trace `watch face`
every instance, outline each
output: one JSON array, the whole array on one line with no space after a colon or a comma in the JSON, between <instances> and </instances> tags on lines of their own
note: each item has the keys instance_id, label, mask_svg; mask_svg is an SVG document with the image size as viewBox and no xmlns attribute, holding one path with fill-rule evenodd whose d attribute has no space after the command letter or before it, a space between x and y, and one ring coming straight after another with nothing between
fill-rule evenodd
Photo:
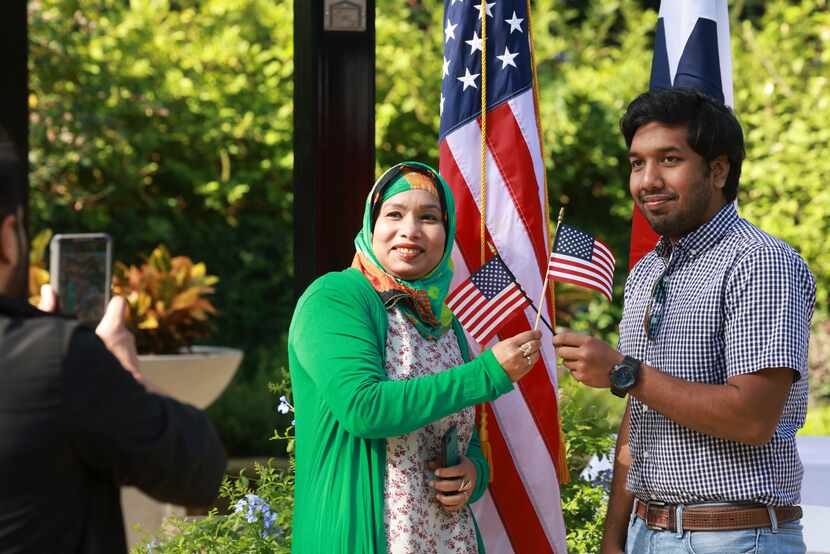
<instances>
[{"instance_id":1,"label":"watch face","mask_svg":"<svg viewBox=\"0 0 830 554\"><path fill-rule=\"evenodd\" d=\"M630 387L634 384L635 378L633 369L625 365L617 365L609 375L611 383L615 388L626 389Z\"/></svg>"}]
</instances>

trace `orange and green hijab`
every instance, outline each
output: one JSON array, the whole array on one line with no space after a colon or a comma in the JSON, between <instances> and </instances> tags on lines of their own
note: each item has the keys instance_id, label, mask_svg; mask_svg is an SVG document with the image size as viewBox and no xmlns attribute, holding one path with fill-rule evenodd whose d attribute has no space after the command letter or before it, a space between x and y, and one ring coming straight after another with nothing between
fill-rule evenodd
<instances>
[{"instance_id":1,"label":"orange and green hijab","mask_svg":"<svg viewBox=\"0 0 830 554\"><path fill-rule=\"evenodd\" d=\"M449 330L453 317L445 302L452 276L451 254L456 232L456 222L454 200L451 190L443 178L430 166L416 162L405 162L393 166L378 179L366 199L362 228L355 238L356 253L351 266L362 272L378 293L387 309L397 306L414 325L422 336L433 339L439 338ZM446 237L443 256L437 266L425 276L416 280L404 280L387 273L378 261L372 249L372 242L374 223L381 205L395 195L410 190L427 190L438 197L442 208Z\"/></svg>"}]
</instances>

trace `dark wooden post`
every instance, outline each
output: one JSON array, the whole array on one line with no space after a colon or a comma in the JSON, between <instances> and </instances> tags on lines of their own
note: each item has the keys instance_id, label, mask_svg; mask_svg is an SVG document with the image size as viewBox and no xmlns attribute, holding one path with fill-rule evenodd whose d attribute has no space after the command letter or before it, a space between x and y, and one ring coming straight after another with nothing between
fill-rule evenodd
<instances>
[{"instance_id":1,"label":"dark wooden post","mask_svg":"<svg viewBox=\"0 0 830 554\"><path fill-rule=\"evenodd\" d=\"M3 54L3 68L0 74L0 124L8 133L18 148L18 154L23 163L28 165L28 80L27 63L28 43L27 20L27 8L25 0L10 0L2 3L0 10L0 50ZM28 224L28 206L26 206L26 218Z\"/></svg>"},{"instance_id":2,"label":"dark wooden post","mask_svg":"<svg viewBox=\"0 0 830 554\"><path fill-rule=\"evenodd\" d=\"M347 267L354 252L353 239L360 226L364 199L374 180L375 20L375 0L294 0L294 243L295 283L297 297L318 275ZM351 27L359 28L362 24L364 30L342 30ZM327 30L325 23L341 30Z\"/></svg>"}]
</instances>

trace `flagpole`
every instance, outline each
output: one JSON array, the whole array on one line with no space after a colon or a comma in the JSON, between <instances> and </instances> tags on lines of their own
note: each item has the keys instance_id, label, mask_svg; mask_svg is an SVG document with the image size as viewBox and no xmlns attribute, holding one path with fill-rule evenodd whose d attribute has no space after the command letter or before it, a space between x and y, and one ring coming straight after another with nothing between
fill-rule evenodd
<instances>
[{"instance_id":1,"label":"flagpole","mask_svg":"<svg viewBox=\"0 0 830 554\"><path fill-rule=\"evenodd\" d=\"M545 278L539 300L539 304L540 308L537 312L537 316L534 326L534 330L538 329L539 322L541 315L541 308L543 304L545 293L547 289L550 273L549 266L545 273ZM552 249L556 247L555 243L558 233L559 228L564 218L564 207L561 207L558 215L558 219L554 233L554 237ZM551 295L553 305L551 307L552 324L555 329L556 321L555 317L556 312L555 301L555 284L552 288ZM552 331L555 335L555 330Z\"/></svg>"},{"instance_id":2,"label":"flagpole","mask_svg":"<svg viewBox=\"0 0 830 554\"><path fill-rule=\"evenodd\" d=\"M486 255L485 251L486 237L486 198L487 188L486 169L487 147L487 55L487 0L481 0L482 49L481 64L482 79L481 100L481 171L480 193L481 199L480 238L480 248L481 266L485 264ZM481 404L479 436L481 444L481 448L490 469L488 482L492 483L494 478L494 468L492 450L489 440L487 425L486 403Z\"/></svg>"},{"instance_id":3,"label":"flagpole","mask_svg":"<svg viewBox=\"0 0 830 554\"><path fill-rule=\"evenodd\" d=\"M541 320L545 325L551 332L551 333L555 335L555 332L551 325L544 316L541 316ZM531 308L533 308L539 318L540 314L540 310L535 306L530 298L525 294L526 299L527 298Z\"/></svg>"}]
</instances>

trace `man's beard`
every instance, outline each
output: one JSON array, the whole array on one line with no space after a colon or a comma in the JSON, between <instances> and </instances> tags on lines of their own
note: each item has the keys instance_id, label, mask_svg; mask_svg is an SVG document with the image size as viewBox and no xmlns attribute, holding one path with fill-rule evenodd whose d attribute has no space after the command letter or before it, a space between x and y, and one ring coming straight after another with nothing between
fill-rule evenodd
<instances>
[{"instance_id":1,"label":"man's beard","mask_svg":"<svg viewBox=\"0 0 830 554\"><path fill-rule=\"evenodd\" d=\"M681 210L661 216L654 216L638 201L640 210L656 233L662 236L679 237L697 228L705 222L704 220L713 191L702 183L700 192L688 198L688 204Z\"/></svg>"}]
</instances>

